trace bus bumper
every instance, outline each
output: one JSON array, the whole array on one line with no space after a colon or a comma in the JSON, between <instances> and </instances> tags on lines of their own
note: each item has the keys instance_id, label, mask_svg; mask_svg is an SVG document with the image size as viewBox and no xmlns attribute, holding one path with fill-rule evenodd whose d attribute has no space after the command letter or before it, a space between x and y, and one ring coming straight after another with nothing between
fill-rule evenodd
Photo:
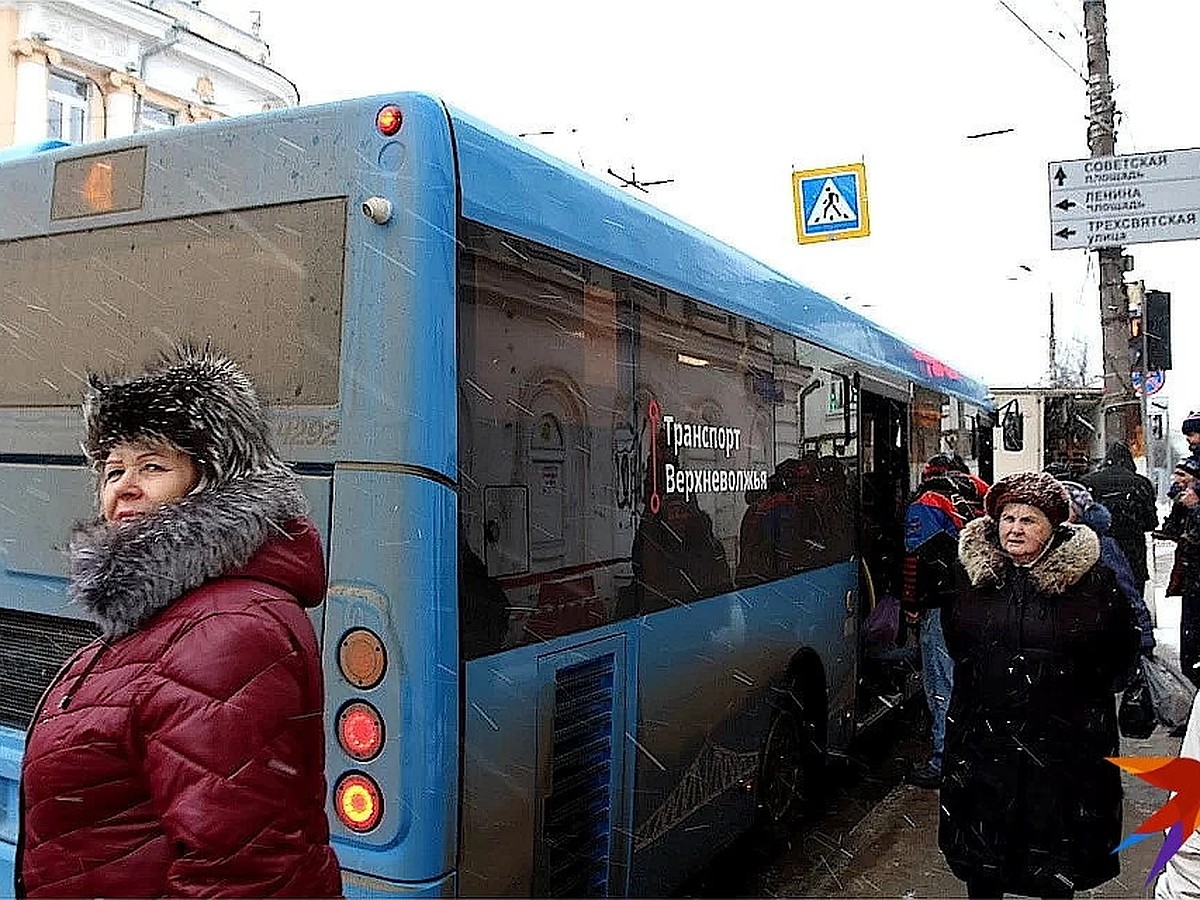
<instances>
[{"instance_id":1,"label":"bus bumper","mask_svg":"<svg viewBox=\"0 0 1200 900\"><path fill-rule=\"evenodd\" d=\"M415 898L427 897L431 898L454 897L456 893L456 873L452 872L432 881L420 882L397 882L382 879L343 869L342 875L344 895L348 898L394 897L399 896Z\"/></svg>"}]
</instances>

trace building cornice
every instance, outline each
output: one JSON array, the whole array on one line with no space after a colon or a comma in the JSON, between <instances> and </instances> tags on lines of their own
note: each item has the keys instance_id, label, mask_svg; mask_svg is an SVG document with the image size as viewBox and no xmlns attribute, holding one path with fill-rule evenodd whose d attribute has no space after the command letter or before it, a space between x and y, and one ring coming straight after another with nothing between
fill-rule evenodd
<instances>
[{"instance_id":1,"label":"building cornice","mask_svg":"<svg viewBox=\"0 0 1200 900\"><path fill-rule=\"evenodd\" d=\"M62 53L39 39L29 38L23 38L15 41L10 45L10 53L19 58L33 59L52 66L62 66Z\"/></svg>"},{"instance_id":2,"label":"building cornice","mask_svg":"<svg viewBox=\"0 0 1200 900\"><path fill-rule=\"evenodd\" d=\"M187 58L194 64L210 68L238 81L250 88L272 96L290 105L299 103L298 91L294 83L270 67L257 63L191 32L181 32L179 39L172 44L167 52Z\"/></svg>"},{"instance_id":3,"label":"building cornice","mask_svg":"<svg viewBox=\"0 0 1200 900\"><path fill-rule=\"evenodd\" d=\"M121 61L114 59L96 61L116 68L122 61L127 69L136 69L139 56L146 48L159 44L169 44L169 50L197 65L209 67L238 82L250 93L262 93L264 101L293 105L299 102L298 92L294 83L266 64L190 30L185 22L136 0L33 0L26 9L33 12L40 8L48 15L59 19L74 20L109 33L123 32L137 46L134 58ZM82 58L81 48L62 46L53 49ZM47 40L67 45L67 39L50 34Z\"/></svg>"}]
</instances>

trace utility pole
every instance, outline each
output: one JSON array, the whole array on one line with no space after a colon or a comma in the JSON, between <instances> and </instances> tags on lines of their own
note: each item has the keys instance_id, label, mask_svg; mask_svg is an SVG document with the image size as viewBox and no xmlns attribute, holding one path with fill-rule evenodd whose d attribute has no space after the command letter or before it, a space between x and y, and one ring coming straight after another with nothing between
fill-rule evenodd
<instances>
[{"instance_id":1,"label":"utility pole","mask_svg":"<svg viewBox=\"0 0 1200 900\"><path fill-rule=\"evenodd\" d=\"M1102 403L1105 443L1120 440L1131 446L1140 418L1132 383L1129 349L1128 302L1125 292L1123 247L1098 249L1100 310L1101 315L1104 388ZM1090 156L1098 157L1115 155L1115 105L1113 101L1106 33L1106 17L1105 0L1083 0L1087 47L1089 112L1087 134Z\"/></svg>"},{"instance_id":2,"label":"utility pole","mask_svg":"<svg viewBox=\"0 0 1200 900\"><path fill-rule=\"evenodd\" d=\"M1049 360L1049 383L1052 388L1060 386L1060 373L1057 361L1057 354L1055 324L1055 312L1053 291L1049 295L1049 346L1048 350Z\"/></svg>"}]
</instances>

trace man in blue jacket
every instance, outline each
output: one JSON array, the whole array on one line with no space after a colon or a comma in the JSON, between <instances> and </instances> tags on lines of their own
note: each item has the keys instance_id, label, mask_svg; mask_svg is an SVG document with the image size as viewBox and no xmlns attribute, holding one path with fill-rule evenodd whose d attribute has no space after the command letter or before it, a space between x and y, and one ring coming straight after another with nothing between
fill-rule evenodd
<instances>
[{"instance_id":1,"label":"man in blue jacket","mask_svg":"<svg viewBox=\"0 0 1200 900\"><path fill-rule=\"evenodd\" d=\"M953 663L946 648L941 622L942 599L952 583L958 554L958 535L963 525L978 514L981 503L976 479L957 468L962 464L946 454L937 454L929 460L922 471L922 481L906 514L904 574L901 607L910 626L919 624L923 687L932 718L931 736L932 752L927 762L914 768L906 777L908 783L933 790L941 786L946 717L953 685Z\"/></svg>"}]
</instances>

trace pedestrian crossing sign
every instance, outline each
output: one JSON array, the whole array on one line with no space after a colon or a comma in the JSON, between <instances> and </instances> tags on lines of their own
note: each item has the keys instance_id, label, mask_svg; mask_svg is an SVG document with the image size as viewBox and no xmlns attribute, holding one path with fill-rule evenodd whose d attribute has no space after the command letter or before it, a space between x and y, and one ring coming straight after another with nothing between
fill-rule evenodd
<instances>
[{"instance_id":1,"label":"pedestrian crossing sign","mask_svg":"<svg viewBox=\"0 0 1200 900\"><path fill-rule=\"evenodd\" d=\"M863 237L869 235L865 163L852 163L845 165L793 172L793 195L798 239L801 244L845 238Z\"/></svg>"}]
</instances>

